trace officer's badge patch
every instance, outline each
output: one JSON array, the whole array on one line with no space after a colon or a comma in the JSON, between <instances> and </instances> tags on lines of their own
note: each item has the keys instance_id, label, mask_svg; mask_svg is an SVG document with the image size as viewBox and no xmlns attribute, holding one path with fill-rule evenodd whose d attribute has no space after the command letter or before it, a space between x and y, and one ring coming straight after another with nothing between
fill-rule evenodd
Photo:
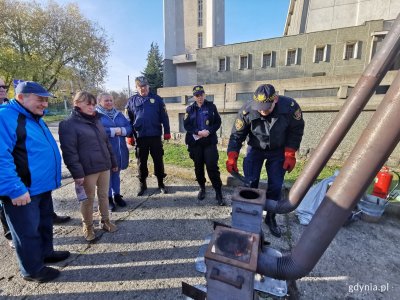
<instances>
[{"instance_id":1,"label":"officer's badge patch","mask_svg":"<svg viewBox=\"0 0 400 300\"><path fill-rule=\"evenodd\" d=\"M209 124L209 120L206 120L205 124L208 126Z\"/></svg>"},{"instance_id":2,"label":"officer's badge patch","mask_svg":"<svg viewBox=\"0 0 400 300\"><path fill-rule=\"evenodd\" d=\"M185 113L184 118L185 121L188 117L190 115L187 113Z\"/></svg>"},{"instance_id":3,"label":"officer's badge patch","mask_svg":"<svg viewBox=\"0 0 400 300\"><path fill-rule=\"evenodd\" d=\"M247 115L249 113L245 110L243 110L242 113L243 116Z\"/></svg>"},{"instance_id":4,"label":"officer's badge patch","mask_svg":"<svg viewBox=\"0 0 400 300\"><path fill-rule=\"evenodd\" d=\"M155 103L155 99L151 98L150 97L150 101L153 105Z\"/></svg>"},{"instance_id":5,"label":"officer's badge patch","mask_svg":"<svg viewBox=\"0 0 400 300\"><path fill-rule=\"evenodd\" d=\"M298 108L295 112L293 116L294 119L297 120L301 120L302 116L302 112L300 108Z\"/></svg>"},{"instance_id":6,"label":"officer's badge patch","mask_svg":"<svg viewBox=\"0 0 400 300\"><path fill-rule=\"evenodd\" d=\"M291 104L292 108L294 106L294 102L292 100Z\"/></svg>"},{"instance_id":7,"label":"officer's badge patch","mask_svg":"<svg viewBox=\"0 0 400 300\"><path fill-rule=\"evenodd\" d=\"M237 131L241 131L239 130L243 129L244 125L244 122L240 119L236 119L235 123L235 127Z\"/></svg>"}]
</instances>

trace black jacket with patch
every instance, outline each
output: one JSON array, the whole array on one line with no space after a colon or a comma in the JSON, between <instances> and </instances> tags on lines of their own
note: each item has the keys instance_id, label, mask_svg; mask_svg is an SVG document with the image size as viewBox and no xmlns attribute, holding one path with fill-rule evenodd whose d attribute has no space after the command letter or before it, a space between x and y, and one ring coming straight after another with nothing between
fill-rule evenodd
<instances>
[{"instance_id":1,"label":"black jacket with patch","mask_svg":"<svg viewBox=\"0 0 400 300\"><path fill-rule=\"evenodd\" d=\"M198 140L202 144L206 145L218 143L218 138L216 132L220 128L221 124L221 119L216 107L213 103L205 100L202 106L202 109L206 115L204 127L210 132L209 136ZM197 123L197 119L196 114L198 107L196 102L195 102L186 108L186 113L184 119L184 127L187 132L185 139L185 143L190 146L194 145L196 142L192 134L197 134L199 130Z\"/></svg>"},{"instance_id":2,"label":"black jacket with patch","mask_svg":"<svg viewBox=\"0 0 400 300\"><path fill-rule=\"evenodd\" d=\"M248 135L248 145L255 148L263 150L274 150L286 147L292 148L296 150L300 147L305 125L300 107L294 99L288 97L280 96L271 115L264 117L257 111L251 109L251 101L247 102L239 111L229 139L228 152L239 152L245 139Z\"/></svg>"}]
</instances>

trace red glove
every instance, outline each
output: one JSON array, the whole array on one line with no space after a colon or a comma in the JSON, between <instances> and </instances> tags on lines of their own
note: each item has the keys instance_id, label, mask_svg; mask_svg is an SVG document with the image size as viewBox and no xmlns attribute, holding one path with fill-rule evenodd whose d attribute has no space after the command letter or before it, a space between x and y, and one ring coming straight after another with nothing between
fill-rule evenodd
<instances>
[{"instance_id":1,"label":"red glove","mask_svg":"<svg viewBox=\"0 0 400 300\"><path fill-rule=\"evenodd\" d=\"M135 144L135 138L133 137L126 137L126 140L127 144L131 145L132 146L136 145Z\"/></svg>"},{"instance_id":2,"label":"red glove","mask_svg":"<svg viewBox=\"0 0 400 300\"><path fill-rule=\"evenodd\" d=\"M168 140L171 139L171 134L164 134L164 140Z\"/></svg>"},{"instance_id":3,"label":"red glove","mask_svg":"<svg viewBox=\"0 0 400 300\"><path fill-rule=\"evenodd\" d=\"M296 164L296 159L295 152L297 151L291 148L285 147L285 151L284 153L285 159L283 164L283 168L288 171L289 174L292 171Z\"/></svg>"},{"instance_id":4,"label":"red glove","mask_svg":"<svg viewBox=\"0 0 400 300\"><path fill-rule=\"evenodd\" d=\"M228 159L226 162L226 168L229 173L232 173L233 171L238 172L237 163L238 156L238 152L228 152Z\"/></svg>"}]
</instances>

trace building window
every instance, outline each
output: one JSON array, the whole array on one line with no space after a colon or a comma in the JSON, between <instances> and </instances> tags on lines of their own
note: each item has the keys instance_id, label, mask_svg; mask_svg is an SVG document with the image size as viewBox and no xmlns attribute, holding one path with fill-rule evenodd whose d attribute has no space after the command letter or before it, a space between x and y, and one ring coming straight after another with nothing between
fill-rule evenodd
<instances>
[{"instance_id":1,"label":"building window","mask_svg":"<svg viewBox=\"0 0 400 300\"><path fill-rule=\"evenodd\" d=\"M317 47L315 51L315 62L317 63L323 61L324 61L324 47Z\"/></svg>"},{"instance_id":2,"label":"building window","mask_svg":"<svg viewBox=\"0 0 400 300\"><path fill-rule=\"evenodd\" d=\"M286 53L286 65L288 66L296 64L298 64L299 60L298 58L299 54L299 49L297 48L295 49L288 49Z\"/></svg>"},{"instance_id":3,"label":"building window","mask_svg":"<svg viewBox=\"0 0 400 300\"><path fill-rule=\"evenodd\" d=\"M344 60L348 60L351 58L355 58L355 59L359 58L360 41L356 41L358 42L346 42L345 45L344 49L343 58Z\"/></svg>"},{"instance_id":4,"label":"building window","mask_svg":"<svg viewBox=\"0 0 400 300\"><path fill-rule=\"evenodd\" d=\"M219 69L217 70L222 71L226 71L226 58L224 57L225 58L220 58L219 61Z\"/></svg>"},{"instance_id":5,"label":"building window","mask_svg":"<svg viewBox=\"0 0 400 300\"><path fill-rule=\"evenodd\" d=\"M239 69L243 70L244 69L251 69L251 55L249 54L245 55L240 55L239 58Z\"/></svg>"},{"instance_id":6,"label":"building window","mask_svg":"<svg viewBox=\"0 0 400 300\"><path fill-rule=\"evenodd\" d=\"M272 67L272 52L268 52L270 53L263 53L262 58L262 68Z\"/></svg>"},{"instance_id":7,"label":"building window","mask_svg":"<svg viewBox=\"0 0 400 300\"><path fill-rule=\"evenodd\" d=\"M248 66L248 57L246 56L240 56L240 64L239 69L246 69Z\"/></svg>"},{"instance_id":8,"label":"building window","mask_svg":"<svg viewBox=\"0 0 400 300\"><path fill-rule=\"evenodd\" d=\"M236 101L245 102L246 102L252 99L253 95L253 93L245 92L241 92L243 93L236 93Z\"/></svg>"},{"instance_id":9,"label":"building window","mask_svg":"<svg viewBox=\"0 0 400 300\"><path fill-rule=\"evenodd\" d=\"M314 63L318 63L324 61L328 61L328 53L329 45L326 45L322 46L314 46L314 56L313 61Z\"/></svg>"},{"instance_id":10,"label":"building window","mask_svg":"<svg viewBox=\"0 0 400 300\"><path fill-rule=\"evenodd\" d=\"M198 46L199 50L201 48L203 48L203 35L200 31L198 34Z\"/></svg>"},{"instance_id":11,"label":"building window","mask_svg":"<svg viewBox=\"0 0 400 300\"><path fill-rule=\"evenodd\" d=\"M348 59L353 58L354 54L355 44L347 44L345 48L345 59Z\"/></svg>"},{"instance_id":12,"label":"building window","mask_svg":"<svg viewBox=\"0 0 400 300\"><path fill-rule=\"evenodd\" d=\"M198 26L202 26L203 24L203 0L198 0Z\"/></svg>"}]
</instances>

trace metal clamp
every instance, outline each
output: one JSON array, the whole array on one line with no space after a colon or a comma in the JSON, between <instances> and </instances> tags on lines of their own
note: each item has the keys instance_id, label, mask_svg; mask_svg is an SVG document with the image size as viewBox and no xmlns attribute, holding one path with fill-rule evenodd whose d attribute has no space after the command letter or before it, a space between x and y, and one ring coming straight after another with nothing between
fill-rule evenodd
<instances>
[{"instance_id":1,"label":"metal clamp","mask_svg":"<svg viewBox=\"0 0 400 300\"><path fill-rule=\"evenodd\" d=\"M211 279L219 281L225 283L234 287L238 289L241 289L244 282L244 278L241 276L237 276L236 280L233 280L225 277L221 275L219 269L215 268L213 268L211 272L210 277Z\"/></svg>"}]
</instances>

